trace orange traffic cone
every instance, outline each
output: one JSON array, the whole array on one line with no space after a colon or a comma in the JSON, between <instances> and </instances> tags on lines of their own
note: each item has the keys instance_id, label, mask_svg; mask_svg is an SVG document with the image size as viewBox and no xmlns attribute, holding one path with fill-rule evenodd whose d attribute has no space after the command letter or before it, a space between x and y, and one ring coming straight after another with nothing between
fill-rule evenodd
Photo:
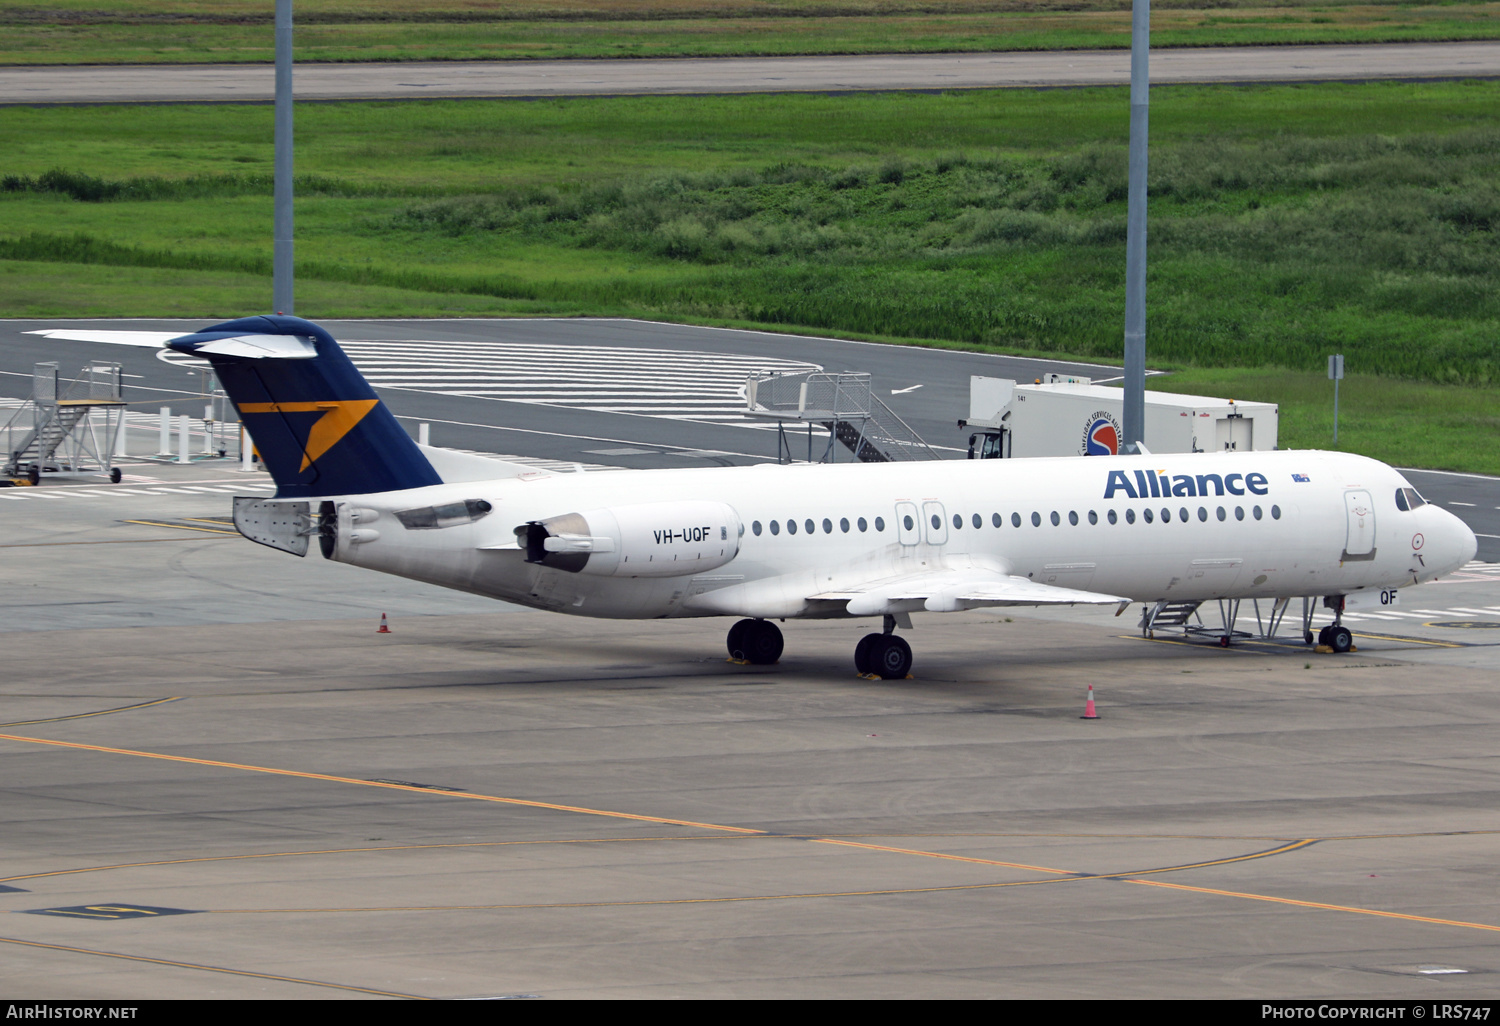
<instances>
[{"instance_id":1,"label":"orange traffic cone","mask_svg":"<svg viewBox=\"0 0 1500 1026\"><path fill-rule=\"evenodd\" d=\"M382 613L377 633L386 634L391 633L387 623L387 615Z\"/></svg>"},{"instance_id":2,"label":"orange traffic cone","mask_svg":"<svg viewBox=\"0 0 1500 1026\"><path fill-rule=\"evenodd\" d=\"M1085 711L1080 718L1082 719L1091 720L1100 718L1096 712L1093 689L1091 683L1088 688Z\"/></svg>"}]
</instances>

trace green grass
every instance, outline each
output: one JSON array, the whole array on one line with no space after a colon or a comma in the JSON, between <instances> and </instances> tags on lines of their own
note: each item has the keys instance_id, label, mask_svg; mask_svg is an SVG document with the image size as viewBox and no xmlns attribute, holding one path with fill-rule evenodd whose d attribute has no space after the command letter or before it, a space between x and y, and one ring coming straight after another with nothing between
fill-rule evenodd
<instances>
[{"instance_id":1,"label":"green grass","mask_svg":"<svg viewBox=\"0 0 1500 1026\"><path fill-rule=\"evenodd\" d=\"M1126 92L1103 89L933 95L779 96L308 105L299 111L298 312L317 317L477 314L624 315L995 350L1118 359L1123 316ZM1494 423L1475 412L1493 405L1500 380L1500 187L1500 83L1159 88L1153 99L1148 347L1153 363L1182 367L1191 391L1208 368L1251 376L1243 397L1282 402L1284 444L1318 444L1320 397L1292 383L1320 379L1328 352L1344 352L1351 372L1412 397L1413 410L1450 395L1442 416L1410 417L1399 401L1349 406L1340 440L1382 457L1430 432L1424 461L1449 468L1500 471ZM269 298L271 110L237 107L0 108L0 316L227 315L262 309Z\"/></svg>"},{"instance_id":2,"label":"green grass","mask_svg":"<svg viewBox=\"0 0 1500 1026\"><path fill-rule=\"evenodd\" d=\"M1131 5L1125 0L733 0L721 4L697 0L452 0L437 4L392 0L351 3L302 1L295 10L297 58L301 61L467 60L994 51L1128 47ZM54 0L45 7L17 7L0 12L0 64L265 62L274 59L270 0L181 0L157 4L134 0ZM1460 40L1500 38L1500 3L1330 3L1319 0L1169 0L1152 6L1153 47Z\"/></svg>"}]
</instances>

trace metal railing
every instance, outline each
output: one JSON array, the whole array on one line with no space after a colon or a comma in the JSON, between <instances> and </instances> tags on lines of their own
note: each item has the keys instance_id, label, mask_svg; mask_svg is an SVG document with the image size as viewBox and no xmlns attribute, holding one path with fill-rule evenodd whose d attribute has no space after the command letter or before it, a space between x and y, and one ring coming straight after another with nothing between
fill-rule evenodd
<instances>
[{"instance_id":1,"label":"metal railing","mask_svg":"<svg viewBox=\"0 0 1500 1026\"><path fill-rule=\"evenodd\" d=\"M786 437L786 422L805 423L808 427L808 462L813 462L812 427L816 424L828 430L828 441L820 461L833 462L840 444L862 462L935 460L941 458L920 436L873 393L869 372L830 372L818 370L786 374L751 375L746 382L747 413L754 417L778 421L778 458L788 463L791 459L790 441Z\"/></svg>"}]
</instances>

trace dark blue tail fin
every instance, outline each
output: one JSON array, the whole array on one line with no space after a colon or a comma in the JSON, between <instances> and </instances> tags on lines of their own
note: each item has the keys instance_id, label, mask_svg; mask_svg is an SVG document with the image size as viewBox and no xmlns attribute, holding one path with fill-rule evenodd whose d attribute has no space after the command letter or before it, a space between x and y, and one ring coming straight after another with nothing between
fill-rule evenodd
<instances>
[{"instance_id":1,"label":"dark blue tail fin","mask_svg":"<svg viewBox=\"0 0 1500 1026\"><path fill-rule=\"evenodd\" d=\"M299 318L278 315L236 319L167 342L169 349L209 359L278 487L277 498L300 498L381 492L440 484L441 478L326 330Z\"/></svg>"}]
</instances>

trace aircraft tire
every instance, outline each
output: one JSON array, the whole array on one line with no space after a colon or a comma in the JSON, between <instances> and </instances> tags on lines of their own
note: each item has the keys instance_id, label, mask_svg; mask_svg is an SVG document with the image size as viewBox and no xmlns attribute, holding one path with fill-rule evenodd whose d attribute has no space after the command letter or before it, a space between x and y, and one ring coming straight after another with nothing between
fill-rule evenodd
<instances>
[{"instance_id":1,"label":"aircraft tire","mask_svg":"<svg viewBox=\"0 0 1500 1026\"><path fill-rule=\"evenodd\" d=\"M109 479L111 483L118 484L122 478L122 472L120 468L116 467L111 469Z\"/></svg>"},{"instance_id":2,"label":"aircraft tire","mask_svg":"<svg viewBox=\"0 0 1500 1026\"><path fill-rule=\"evenodd\" d=\"M873 660L872 656L876 645L880 643L884 635L873 633L865 636L858 642L854 654L854 660L857 672L862 675L873 672Z\"/></svg>"},{"instance_id":3,"label":"aircraft tire","mask_svg":"<svg viewBox=\"0 0 1500 1026\"><path fill-rule=\"evenodd\" d=\"M1337 653L1347 653L1353 648L1352 632L1345 626L1335 626L1329 630L1327 644Z\"/></svg>"},{"instance_id":4,"label":"aircraft tire","mask_svg":"<svg viewBox=\"0 0 1500 1026\"><path fill-rule=\"evenodd\" d=\"M753 626L756 621L749 619L743 619L736 622L729 630L726 641L728 651L730 658L735 659L748 660L745 641L747 629Z\"/></svg>"},{"instance_id":5,"label":"aircraft tire","mask_svg":"<svg viewBox=\"0 0 1500 1026\"><path fill-rule=\"evenodd\" d=\"M1330 645L1330 633L1332 629L1332 625L1328 625L1319 630L1316 642L1320 645Z\"/></svg>"},{"instance_id":6,"label":"aircraft tire","mask_svg":"<svg viewBox=\"0 0 1500 1026\"><path fill-rule=\"evenodd\" d=\"M899 635L879 635L880 643L871 651L872 670L884 679L905 679L909 673L912 665L912 653L909 645Z\"/></svg>"},{"instance_id":7,"label":"aircraft tire","mask_svg":"<svg viewBox=\"0 0 1500 1026\"><path fill-rule=\"evenodd\" d=\"M784 647L784 641L781 632L774 624L764 620L745 621L746 629L743 641L746 659L753 665L770 665L778 662Z\"/></svg>"},{"instance_id":8,"label":"aircraft tire","mask_svg":"<svg viewBox=\"0 0 1500 1026\"><path fill-rule=\"evenodd\" d=\"M1304 643L1307 645L1313 645L1315 641L1315 636L1310 630L1304 632Z\"/></svg>"}]
</instances>

